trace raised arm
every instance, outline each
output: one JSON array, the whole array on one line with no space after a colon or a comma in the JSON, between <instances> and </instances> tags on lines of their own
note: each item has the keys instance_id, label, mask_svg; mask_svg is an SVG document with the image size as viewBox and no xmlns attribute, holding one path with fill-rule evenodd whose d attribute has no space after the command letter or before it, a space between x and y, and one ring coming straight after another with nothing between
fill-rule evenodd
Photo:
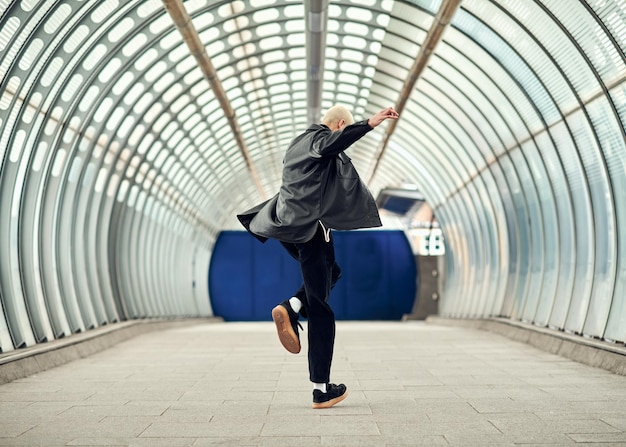
<instances>
[{"instance_id":1,"label":"raised arm","mask_svg":"<svg viewBox=\"0 0 626 447\"><path fill-rule=\"evenodd\" d=\"M346 126L341 126L338 130L332 131L316 142L315 147L316 152L323 156L331 155L335 155L347 149L352 144L364 135L387 119L398 119L399 115L391 106L378 112L366 121L362 121Z\"/></svg>"},{"instance_id":2,"label":"raised arm","mask_svg":"<svg viewBox=\"0 0 626 447\"><path fill-rule=\"evenodd\" d=\"M374 128L380 124L387 119L399 119L399 114L391 107L382 110L378 112L367 120L370 127Z\"/></svg>"}]
</instances>

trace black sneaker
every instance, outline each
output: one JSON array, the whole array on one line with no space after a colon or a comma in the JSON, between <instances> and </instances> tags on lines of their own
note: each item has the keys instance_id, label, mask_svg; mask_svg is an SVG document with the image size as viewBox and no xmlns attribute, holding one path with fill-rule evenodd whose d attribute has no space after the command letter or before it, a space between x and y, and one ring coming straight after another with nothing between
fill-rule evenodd
<instances>
[{"instance_id":1,"label":"black sneaker","mask_svg":"<svg viewBox=\"0 0 626 447\"><path fill-rule=\"evenodd\" d=\"M285 300L274 308L272 311L272 317L275 323L277 330L279 339L282 345L291 353L296 354L300 352L301 346L299 336L298 325L302 330L302 327L298 321L298 315L292 308L288 300Z\"/></svg>"},{"instance_id":2,"label":"black sneaker","mask_svg":"<svg viewBox=\"0 0 626 447\"><path fill-rule=\"evenodd\" d=\"M313 390L313 401L312 408L316 409L329 408L345 399L348 394L348 390L344 384L334 385L336 384L329 383L327 386L327 391L328 392L324 393L320 390Z\"/></svg>"}]
</instances>

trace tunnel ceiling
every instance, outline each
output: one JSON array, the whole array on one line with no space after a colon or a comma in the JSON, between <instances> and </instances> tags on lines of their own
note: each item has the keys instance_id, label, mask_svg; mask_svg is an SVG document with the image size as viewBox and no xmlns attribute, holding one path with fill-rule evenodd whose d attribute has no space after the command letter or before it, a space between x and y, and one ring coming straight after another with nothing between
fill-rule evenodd
<instances>
[{"instance_id":1,"label":"tunnel ceiling","mask_svg":"<svg viewBox=\"0 0 626 447\"><path fill-rule=\"evenodd\" d=\"M206 278L214 242L221 229L239 228L235 215L279 191L283 154L289 142L335 103L349 107L358 121L389 105L399 109L400 120L383 123L347 151L375 197L382 191L409 191L429 201L445 236L447 281L441 313L453 316L499 315L609 340L626 340L626 131L626 0L346 0L338 1L82 0L0 0L0 248L0 301L5 319L0 318L0 350L29 345L123 319L151 316L211 314Z\"/></svg>"},{"instance_id":2,"label":"tunnel ceiling","mask_svg":"<svg viewBox=\"0 0 626 447\"><path fill-rule=\"evenodd\" d=\"M277 192L283 153L290 140L334 103L350 106L356 118L366 118L382 107L394 105L403 113L394 130L381 126L349 151L354 163L375 194L383 188L411 184L424 193L435 208L497 160L499 155L532 141L547 128L561 126L565 118L601 97L612 102L613 120L624 110L624 1L572 1L466 0L462 2L437 0L310 2L259 0L237 1L55 1L0 1L3 27L0 36L2 93L2 147L11 162L28 161L33 170L88 186L132 207L152 196L210 233L235 225L234 214ZM187 43L174 14L188 14ZM192 53L192 38L198 39L200 52Z\"/></svg>"}]
</instances>

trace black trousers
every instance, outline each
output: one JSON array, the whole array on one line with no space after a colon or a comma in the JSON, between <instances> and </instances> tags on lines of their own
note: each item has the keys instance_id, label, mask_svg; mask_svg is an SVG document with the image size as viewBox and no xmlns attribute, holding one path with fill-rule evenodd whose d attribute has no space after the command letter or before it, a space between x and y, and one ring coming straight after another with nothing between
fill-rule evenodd
<instances>
[{"instance_id":1,"label":"black trousers","mask_svg":"<svg viewBox=\"0 0 626 447\"><path fill-rule=\"evenodd\" d=\"M331 234L328 243L325 239L323 230L320 226L315 235L311 240L304 243L289 243L281 242L291 256L299 262L303 279L303 286L293 295L302 301L303 305L300 314L308 319L308 340L309 348L308 352L309 372L311 382L318 383L328 383L330 379L330 372L333 354L335 334L335 315L328 302L330 293L341 275L341 271L335 260L334 245Z\"/></svg>"}]
</instances>

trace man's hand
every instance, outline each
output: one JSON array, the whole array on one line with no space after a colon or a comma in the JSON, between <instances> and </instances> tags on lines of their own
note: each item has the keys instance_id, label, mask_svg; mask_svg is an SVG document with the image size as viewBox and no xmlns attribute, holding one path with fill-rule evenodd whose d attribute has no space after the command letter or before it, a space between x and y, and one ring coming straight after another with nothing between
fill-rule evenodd
<instances>
[{"instance_id":1,"label":"man's hand","mask_svg":"<svg viewBox=\"0 0 626 447\"><path fill-rule=\"evenodd\" d=\"M382 110L378 112L370 118L368 119L368 123L370 127L374 128L380 124L386 119L398 119L399 115L391 106L387 108Z\"/></svg>"}]
</instances>

